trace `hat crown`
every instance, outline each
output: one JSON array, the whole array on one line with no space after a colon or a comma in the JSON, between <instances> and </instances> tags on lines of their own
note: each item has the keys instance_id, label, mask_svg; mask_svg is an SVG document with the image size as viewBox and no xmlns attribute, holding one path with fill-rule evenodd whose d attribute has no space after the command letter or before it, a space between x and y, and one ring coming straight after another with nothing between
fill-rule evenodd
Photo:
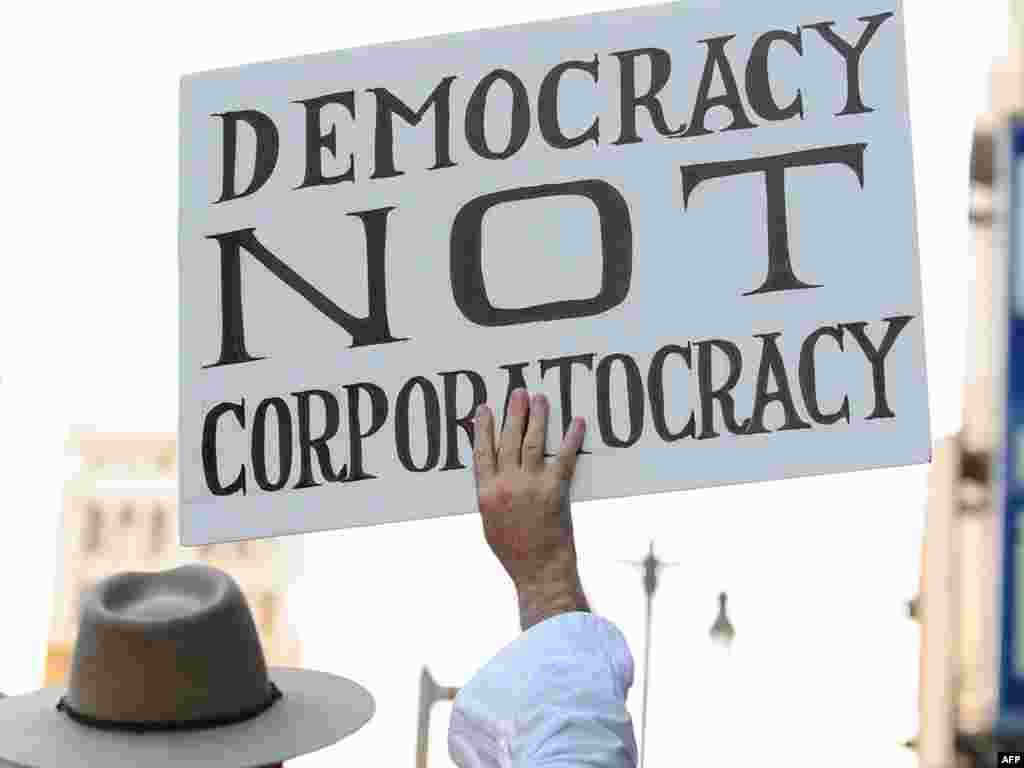
<instances>
[{"instance_id":1,"label":"hat crown","mask_svg":"<svg viewBox=\"0 0 1024 768\"><path fill-rule=\"evenodd\" d=\"M251 611L237 583L226 573L205 565L191 565L155 573L121 573L103 580L84 598L65 700L75 712L93 720L114 723L182 723L218 720L259 709L270 701L271 689L265 659Z\"/></svg>"}]
</instances>

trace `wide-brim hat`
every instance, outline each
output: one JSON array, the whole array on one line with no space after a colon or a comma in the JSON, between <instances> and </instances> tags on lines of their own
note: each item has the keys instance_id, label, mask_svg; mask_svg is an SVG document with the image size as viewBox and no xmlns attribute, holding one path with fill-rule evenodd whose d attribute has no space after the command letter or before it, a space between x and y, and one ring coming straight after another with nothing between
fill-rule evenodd
<instances>
[{"instance_id":1,"label":"wide-brim hat","mask_svg":"<svg viewBox=\"0 0 1024 768\"><path fill-rule=\"evenodd\" d=\"M0 760L29 768L69 768L80 765L120 768L183 766L194 768L250 768L275 764L327 747L355 732L371 719L375 708L372 694L355 682L332 674L296 668L267 668L250 610L236 583L227 574L206 566L192 565L158 573L125 573L105 579L84 599L68 685L0 699Z\"/></svg>"}]
</instances>

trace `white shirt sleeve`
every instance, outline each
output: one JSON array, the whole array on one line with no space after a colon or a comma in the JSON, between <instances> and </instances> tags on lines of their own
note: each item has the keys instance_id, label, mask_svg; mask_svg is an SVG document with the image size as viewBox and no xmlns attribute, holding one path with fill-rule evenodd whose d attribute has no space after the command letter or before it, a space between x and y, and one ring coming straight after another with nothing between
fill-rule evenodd
<instances>
[{"instance_id":1,"label":"white shirt sleeve","mask_svg":"<svg viewBox=\"0 0 1024 768\"><path fill-rule=\"evenodd\" d=\"M533 626L495 656L458 692L452 712L448 740L450 757L461 768L636 768L637 751L631 718L626 708L626 696L633 682L633 658L622 634L611 622L589 613L576 612L559 615Z\"/></svg>"}]
</instances>

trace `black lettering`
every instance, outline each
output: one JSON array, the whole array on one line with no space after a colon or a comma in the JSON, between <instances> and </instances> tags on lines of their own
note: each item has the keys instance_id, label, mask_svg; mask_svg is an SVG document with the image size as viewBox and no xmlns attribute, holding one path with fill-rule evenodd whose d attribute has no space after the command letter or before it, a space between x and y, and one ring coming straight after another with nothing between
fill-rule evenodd
<instances>
[{"instance_id":1,"label":"black lettering","mask_svg":"<svg viewBox=\"0 0 1024 768\"><path fill-rule=\"evenodd\" d=\"M250 356L245 341L241 287L240 254L243 249L257 260L282 282L304 298L319 311L351 334L352 348L408 340L392 336L388 325L386 294L386 231L388 214L395 208L389 207L347 214L359 218L363 224L367 243L368 299L369 310L366 317L357 318L342 310L326 296L268 250L256 237L253 227L210 236L220 244L221 268L222 336L220 357L217 362L202 367L207 368L248 362L266 358Z\"/></svg>"},{"instance_id":2,"label":"black lettering","mask_svg":"<svg viewBox=\"0 0 1024 768\"><path fill-rule=\"evenodd\" d=\"M290 474L292 461L292 422L290 413L286 402L277 396L262 401L255 411L252 429L252 448L251 453L253 474L258 486L265 491L278 491L286 485ZM267 413L272 407L277 415L278 435L278 480L272 483L268 478L266 448L266 431Z\"/></svg>"},{"instance_id":3,"label":"black lettering","mask_svg":"<svg viewBox=\"0 0 1024 768\"><path fill-rule=\"evenodd\" d=\"M312 466L312 452L316 452L321 474L325 482L336 482L345 478L347 468L343 467L337 471L333 470L329 447L326 443L337 434L340 424L340 409L336 398L332 393L322 390L308 390L292 393L297 401L298 425L298 439L300 459L300 477L294 488L299 489L319 486L314 477ZM323 403L325 414L325 425L322 434L316 438L312 438L310 422L310 401L314 396Z\"/></svg>"},{"instance_id":4,"label":"black lettering","mask_svg":"<svg viewBox=\"0 0 1024 768\"><path fill-rule=\"evenodd\" d=\"M861 92L860 73L860 62L864 51L884 22L895 15L892 11L876 15L861 17L857 20L868 24L857 43L853 47L833 31L834 21L803 25L807 28L816 30L843 58L846 66L847 88L846 106L836 116L854 115L874 112L873 108L865 106Z\"/></svg>"},{"instance_id":5,"label":"black lettering","mask_svg":"<svg viewBox=\"0 0 1024 768\"><path fill-rule=\"evenodd\" d=\"M480 196L465 204L456 215L451 232L450 273L454 299L463 315L471 322L487 327L595 316L604 313L622 303L628 294L632 271L632 229L628 207L623 197L614 187L601 180L585 180L556 184L518 188ZM602 278L600 292L590 299L558 301L515 309L500 309L491 304L484 281L482 265L482 229L484 216L492 207L509 202L560 196L579 196L590 200L597 209L601 234Z\"/></svg>"},{"instance_id":6,"label":"black lettering","mask_svg":"<svg viewBox=\"0 0 1024 768\"><path fill-rule=\"evenodd\" d=\"M440 457L440 407L438 395L432 383L424 377L412 377L402 388L397 396L395 408L395 425L396 447L399 459L406 470L419 473L430 471L437 465ZM427 455L422 465L416 465L411 453L411 434L409 420L409 409L412 390L418 387L421 391L425 408L425 419L426 435L428 446Z\"/></svg>"},{"instance_id":7,"label":"black lettering","mask_svg":"<svg viewBox=\"0 0 1024 768\"><path fill-rule=\"evenodd\" d=\"M876 348L864 331L867 323L863 322L841 324L842 328L852 334L871 365L875 402L873 410L866 420L885 418L894 418L895 414L888 405L884 363L887 356L900 333L913 318L912 316L897 316L883 319L889 324L880 347Z\"/></svg>"},{"instance_id":8,"label":"black lettering","mask_svg":"<svg viewBox=\"0 0 1024 768\"><path fill-rule=\"evenodd\" d=\"M677 354L682 358L687 368L692 371L691 346L688 342L685 346L667 345L659 349L653 357L649 368L647 386L650 400L652 419L658 435L666 442L673 442L686 438L693 438L696 434L696 416L692 409L689 419L681 432L674 432L669 428L666 413L664 385L664 367L667 357L672 354Z\"/></svg>"},{"instance_id":9,"label":"black lettering","mask_svg":"<svg viewBox=\"0 0 1024 768\"><path fill-rule=\"evenodd\" d=\"M344 386L347 394L348 430L350 445L348 471L345 481L350 482L376 478L377 476L369 473L364 469L362 442L376 433L385 423L388 413L388 401L385 392L376 384L365 382ZM371 425L366 431L362 430L359 404L360 392L365 392L370 396L371 412Z\"/></svg>"},{"instance_id":10,"label":"black lettering","mask_svg":"<svg viewBox=\"0 0 1024 768\"><path fill-rule=\"evenodd\" d=\"M822 287L803 282L794 275L790 257L786 205L785 173L787 169L833 164L843 165L855 173L862 189L864 185L864 154L867 144L854 144L801 151L783 155L739 161L717 162L681 167L685 210L688 206L691 194L705 180L751 173L764 173L767 193L767 225L769 245L768 253L769 261L767 278L760 287L742 294L747 296L780 291Z\"/></svg>"},{"instance_id":11,"label":"black lettering","mask_svg":"<svg viewBox=\"0 0 1024 768\"><path fill-rule=\"evenodd\" d=\"M596 53L592 62L576 61L567 61L556 66L546 75L541 84L538 97L538 121L541 134L548 144L557 149L569 149L591 140L597 145L599 144L599 118L595 118L590 127L583 133L571 138L565 136L561 129L558 114L558 93L562 76L569 70L578 70L590 74L594 82L598 84L598 58Z\"/></svg>"},{"instance_id":12,"label":"black lettering","mask_svg":"<svg viewBox=\"0 0 1024 768\"><path fill-rule=\"evenodd\" d=\"M455 76L449 76L442 80L419 109L415 112L385 88L367 89L376 96L376 126L374 140L374 171L370 178L377 179L404 175L404 171L396 170L394 156L394 138L392 116L396 115L412 126L418 126L429 109L434 107L435 145L435 164L428 169L435 170L454 166L451 156L450 137L450 92Z\"/></svg>"},{"instance_id":13,"label":"black lettering","mask_svg":"<svg viewBox=\"0 0 1024 768\"><path fill-rule=\"evenodd\" d=\"M724 423L729 432L736 435L745 433L750 420L746 419L741 423L737 423L735 416L735 404L733 398L729 393L738 383L742 372L742 356L739 348L731 342L724 340L697 341L698 355L698 385L700 396L702 424L702 429L699 440L715 438L720 435L715 429L715 419L714 404L716 400L720 403ZM712 357L714 349L724 352L729 362L730 369L726 382L715 390L712 385L713 377Z\"/></svg>"},{"instance_id":14,"label":"black lettering","mask_svg":"<svg viewBox=\"0 0 1024 768\"><path fill-rule=\"evenodd\" d=\"M725 50L726 44L736 36L731 35L698 41L708 45L708 53L689 129L683 135L687 137L695 137L713 133L705 127L705 118L710 109L720 106L729 109L733 116L733 122L723 130L727 131L757 128L745 114L737 82ZM710 98L710 90L713 83L716 69L719 71L725 90L723 94Z\"/></svg>"},{"instance_id":15,"label":"black lettering","mask_svg":"<svg viewBox=\"0 0 1024 768\"><path fill-rule=\"evenodd\" d=\"M685 123L675 130L668 127L662 106L657 97L669 80L671 73L671 59L668 52L659 48L643 48L627 51L613 52L612 55L619 59L620 67L620 137L612 144L619 145L637 143L642 141L637 131L636 116L638 108L645 108L648 112L655 129L663 136L679 136L685 127ZM651 71L651 83L646 93L641 95L636 93L636 79L635 60L642 55L649 59Z\"/></svg>"},{"instance_id":16,"label":"black lettering","mask_svg":"<svg viewBox=\"0 0 1024 768\"><path fill-rule=\"evenodd\" d=\"M762 356L757 380L754 407L747 434L763 434L769 432L764 423L765 410L769 404L776 402L782 406L785 416L785 421L778 431L785 431L797 429L808 429L812 426L799 417L793 399L784 362L776 340L782 333L756 334L762 341ZM768 392L769 378L774 379L775 387L774 391Z\"/></svg>"},{"instance_id":17,"label":"black lettering","mask_svg":"<svg viewBox=\"0 0 1024 768\"><path fill-rule=\"evenodd\" d=\"M246 496L246 480L245 467L241 466L235 479L226 486L221 483L218 473L217 429L219 419L228 412L234 414L241 428L245 429L245 402L244 397L240 403L222 402L210 410L204 420L202 444L201 448L205 481L211 493L217 496L228 496L240 491Z\"/></svg>"},{"instance_id":18,"label":"black lettering","mask_svg":"<svg viewBox=\"0 0 1024 768\"><path fill-rule=\"evenodd\" d=\"M486 402L487 398L486 384L480 374L470 369L450 372L440 372L444 382L445 413L447 433L446 438L447 454L445 463L441 471L466 468L459 459L458 442L458 429L460 428L465 432L471 447L475 440L473 422L474 415L478 406ZM463 376L468 379L473 389L473 399L470 409L461 417L457 416L458 376Z\"/></svg>"},{"instance_id":19,"label":"black lettering","mask_svg":"<svg viewBox=\"0 0 1024 768\"><path fill-rule=\"evenodd\" d=\"M306 111L306 140L305 144L306 168L303 182L296 189L355 181L354 162L354 155L350 153L348 170L343 173L328 176L323 173L322 152L325 148L332 156L336 158L336 126L332 125L327 133L321 134L321 111L327 104L334 104L345 108L352 119L355 119L354 91L346 91L294 102L303 105Z\"/></svg>"},{"instance_id":20,"label":"black lettering","mask_svg":"<svg viewBox=\"0 0 1024 768\"><path fill-rule=\"evenodd\" d=\"M222 185L222 196L214 203L219 203L251 195L265 184L273 172L277 162L279 147L279 135L276 127L270 117L256 110L243 110L216 114L212 117L219 117L223 120ZM238 139L237 126L239 121L244 122L252 128L256 137L254 169L253 177L247 187L240 193L235 191L235 178L237 171L237 143Z\"/></svg>"},{"instance_id":21,"label":"black lettering","mask_svg":"<svg viewBox=\"0 0 1024 768\"><path fill-rule=\"evenodd\" d=\"M563 437L568 433L573 417L572 382L572 365L582 365L589 371L593 371L593 362L595 355L591 353L540 360L540 376L542 380L547 371L557 367L559 375L560 406L562 421L562 433ZM590 454L581 448L578 454Z\"/></svg>"},{"instance_id":22,"label":"black lettering","mask_svg":"<svg viewBox=\"0 0 1024 768\"><path fill-rule=\"evenodd\" d=\"M831 425L842 419L850 423L850 405L848 396L844 396L840 410L827 414L822 412L818 399L816 382L815 347L818 340L824 336L828 336L835 340L841 351L845 350L841 326L826 326L818 329L805 339L801 349L799 368L800 385L806 409L813 420L818 424Z\"/></svg>"},{"instance_id":23,"label":"black lettering","mask_svg":"<svg viewBox=\"0 0 1024 768\"><path fill-rule=\"evenodd\" d=\"M467 142L477 155L487 159L507 159L517 153L525 143L529 134L530 118L529 98L525 86L515 74L507 70L497 69L483 78L474 90L467 105L465 127ZM492 151L487 144L485 133L485 118L487 98L491 87L499 80L505 82L512 91L513 103L510 117L511 125L509 140L504 150Z\"/></svg>"},{"instance_id":24,"label":"black lettering","mask_svg":"<svg viewBox=\"0 0 1024 768\"><path fill-rule=\"evenodd\" d=\"M746 89L751 108L762 118L771 121L780 121L789 119L797 115L804 117L802 93L799 89L793 101L785 108L779 107L771 90L771 80L768 70L768 60L771 47L775 42L786 42L802 56L803 52L801 31L798 27L795 33L784 30L773 30L762 35L755 41L746 70Z\"/></svg>"},{"instance_id":25,"label":"black lettering","mask_svg":"<svg viewBox=\"0 0 1024 768\"><path fill-rule=\"evenodd\" d=\"M645 408L642 376L635 360L627 354L613 354L602 358L596 373L597 419L603 442L610 447L619 448L627 448L633 445L640 439L643 429ZM625 439L621 439L614 433L611 414L610 381L612 365L617 362L621 364L626 377L627 397L630 428L629 434Z\"/></svg>"}]
</instances>

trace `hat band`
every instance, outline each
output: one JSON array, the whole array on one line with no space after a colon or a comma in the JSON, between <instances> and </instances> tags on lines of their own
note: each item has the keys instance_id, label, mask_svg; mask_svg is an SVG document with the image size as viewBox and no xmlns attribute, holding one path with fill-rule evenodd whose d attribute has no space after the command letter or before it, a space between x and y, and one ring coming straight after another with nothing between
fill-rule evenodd
<instances>
[{"instance_id":1,"label":"hat band","mask_svg":"<svg viewBox=\"0 0 1024 768\"><path fill-rule=\"evenodd\" d=\"M282 693L273 682L269 682L270 691L268 700L260 705L231 714L202 719L173 721L120 721L97 719L74 710L67 702L65 697L61 698L57 705L57 710L63 712L74 721L83 725L104 730L125 731L140 733L146 732L187 731L221 727L236 724L253 718L265 712L277 701L282 698Z\"/></svg>"}]
</instances>

